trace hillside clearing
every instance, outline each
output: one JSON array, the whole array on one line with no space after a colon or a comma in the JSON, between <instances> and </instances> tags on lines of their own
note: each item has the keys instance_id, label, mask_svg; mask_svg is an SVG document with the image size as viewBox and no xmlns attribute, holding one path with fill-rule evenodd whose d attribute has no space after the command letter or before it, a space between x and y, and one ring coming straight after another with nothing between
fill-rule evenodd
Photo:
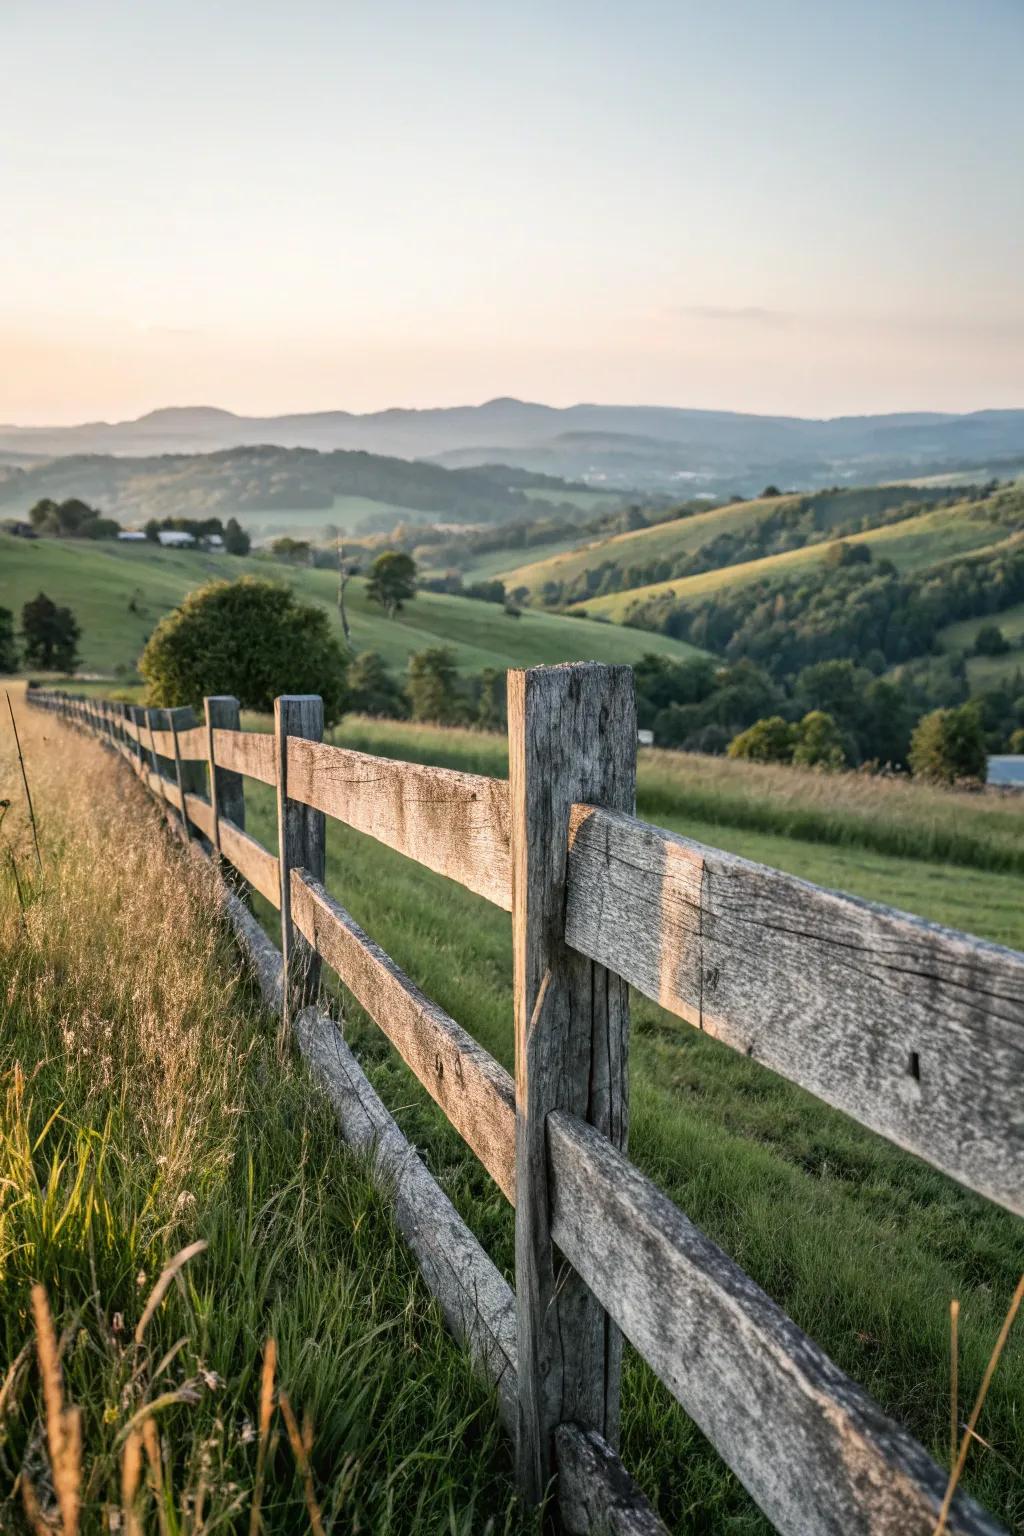
<instances>
[{"instance_id":1,"label":"hillside clearing","mask_svg":"<svg viewBox=\"0 0 1024 1536\"><path fill-rule=\"evenodd\" d=\"M278 1374L300 1420L310 1414L314 1484L328 1524L340 1529L470 1533L517 1529L508 1448L499 1436L494 1404L446 1333L363 1163L339 1142L332 1113L238 977L238 959L219 918L213 883L162 831L148 796L101 748L20 707L18 713L41 832L44 872L36 875L9 727L0 728L0 794L15 801L4 826L28 905L23 923L9 861L0 868L0 1174L5 1194L0 1239L0 1318L8 1375L0 1467L0 1529L20 1528L19 1472L26 1467L45 1503L49 1478L37 1430L41 1409L28 1304L31 1283L44 1283L64 1345L65 1390L84 1415L83 1529L114 1529L108 1510L121 1511L121 1445L131 1418L151 1401L171 1529L195 1530L201 1503L205 1527L248 1528L256 1464L261 1355L268 1335L277 1340ZM286 1439L275 1427L263 1508L270 1530L308 1530L302 1484ZM198 1238L206 1241L148 1324L140 1350L131 1341L157 1277L170 1257ZM138 1506L144 1530L158 1525L147 1493Z\"/></svg>"}]
</instances>

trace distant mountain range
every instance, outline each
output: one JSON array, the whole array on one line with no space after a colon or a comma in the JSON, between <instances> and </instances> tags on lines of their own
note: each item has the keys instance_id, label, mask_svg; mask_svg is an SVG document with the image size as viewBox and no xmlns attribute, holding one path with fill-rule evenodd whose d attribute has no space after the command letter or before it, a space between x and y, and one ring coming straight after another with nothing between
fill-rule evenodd
<instances>
[{"instance_id":1,"label":"distant mountain range","mask_svg":"<svg viewBox=\"0 0 1024 1536\"><path fill-rule=\"evenodd\" d=\"M936 473L969 466L992 467L1024 460L1024 410L985 410L967 414L907 413L818 420L660 407L579 404L564 409L502 397L477 406L417 410L393 409L363 415L340 411L249 418L211 407L177 407L158 410L131 421L60 427L0 426L0 459L96 454L139 457L201 453L262 444L322 451L357 450L461 468L499 463L613 488L666 491L753 491L768 481L801 487Z\"/></svg>"}]
</instances>

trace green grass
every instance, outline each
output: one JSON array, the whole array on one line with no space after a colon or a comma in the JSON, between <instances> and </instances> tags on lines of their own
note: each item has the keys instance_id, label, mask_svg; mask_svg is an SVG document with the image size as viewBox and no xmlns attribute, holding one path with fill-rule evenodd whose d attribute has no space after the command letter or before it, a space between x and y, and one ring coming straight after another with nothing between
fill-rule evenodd
<instances>
[{"instance_id":1,"label":"green grass","mask_svg":"<svg viewBox=\"0 0 1024 1536\"><path fill-rule=\"evenodd\" d=\"M107 1511L120 1509L122 1446L134 1416L152 1405L169 1499L159 1526L173 1536L200 1529L196 1500L203 1499L204 1529L248 1530L255 1472L261 1355L268 1335L277 1340L278 1373L298 1416L312 1418L312 1475L329 1529L428 1535L518 1530L509 1448L499 1432L494 1401L448 1335L394 1226L389 1199L374 1187L367 1164L343 1147L328 1106L239 978L237 957L219 917L214 886L163 832L140 787L97 746L62 732L56 749L53 722L19 710L42 835L43 875L36 877L9 735L0 739L0 792L17 798L4 829L19 865L27 908L24 927L8 862L0 866L0 1313L5 1404L0 1435L0 1530L22 1529L17 1477L27 1470L45 1503L49 1481L29 1303L30 1285L44 1284L63 1339L64 1389L83 1414L83 1531L114 1528ZM308 1531L301 1484L279 1417L275 1417L264 1508L270 1531ZM136 1347L132 1336L164 1264L197 1238L209 1245L180 1272ZM143 1494L139 1515L145 1531L158 1529L152 1500Z\"/></svg>"},{"instance_id":2,"label":"green grass","mask_svg":"<svg viewBox=\"0 0 1024 1536\"><path fill-rule=\"evenodd\" d=\"M622 567L664 558L675 558L692 553L721 534L744 532L764 516L798 500L794 497L752 501L711 508L707 511L647 528L599 539L510 567L507 556L504 571L500 572L509 588L524 584L535 592L548 580L569 581L585 571L608 561Z\"/></svg>"},{"instance_id":3,"label":"green grass","mask_svg":"<svg viewBox=\"0 0 1024 1536\"><path fill-rule=\"evenodd\" d=\"M464 582L499 577L505 581L507 590L512 591L518 583L508 577L510 562L524 554L522 549L512 550L505 548L477 556L462 572ZM547 540L532 547L530 554L535 559L547 559L556 554L577 549L582 543L580 534L567 531L564 535Z\"/></svg>"},{"instance_id":4,"label":"green grass","mask_svg":"<svg viewBox=\"0 0 1024 1536\"><path fill-rule=\"evenodd\" d=\"M984 508L959 503L869 531L846 536L848 543L869 545L874 560L888 559L900 570L918 569L1003 541L1006 532L988 517ZM720 591L765 580L780 581L806 570L817 568L824 562L828 542L821 543L675 580L661 582L589 599L573 606L585 609L588 614L622 621L634 604L669 594L682 603L702 600Z\"/></svg>"},{"instance_id":5,"label":"green grass","mask_svg":"<svg viewBox=\"0 0 1024 1536\"><path fill-rule=\"evenodd\" d=\"M644 999L633 998L631 1156L853 1376L943 1461L948 1431L948 1303L956 1295L962 1304L961 1397L971 1400L1021 1266L1022 1224L759 1067L681 1023ZM691 811L696 788L682 775L674 810L667 754L644 755L640 805L658 805L657 820L693 836L809 878L1024 945L1024 879L1019 875L875 852L869 845L868 791L875 789L894 834L906 819L926 847L930 825L964 821L963 835L998 858L1000 826L1019 844L1020 834L999 809L959 796L887 805L888 786L834 780L822 793L843 829L831 843L786 834L807 782L779 804L775 831L727 824L745 797L757 800L754 783L725 782L714 820ZM511 939L507 915L345 827L328 825L328 885L357 919L432 997L510 1068L512 1064ZM731 1476L638 1359L628 1357L624 1391L624 1457L675 1530L749 1534L768 1529ZM378 1086L491 1253L506 1270L512 1266L512 1220L500 1196L381 1036L349 1000L347 1028ZM967 1484L1011 1529L1024 1518L1024 1426L1018 1408L1024 1385L1024 1329L1012 1337L979 1429L994 1449L972 1453ZM482 771L503 771L502 739L352 719L341 727L337 740L358 748ZM248 787L250 830L272 844L274 824L271 792ZM699 773L705 808L714 804L719 763L691 759L686 773Z\"/></svg>"},{"instance_id":6,"label":"green grass","mask_svg":"<svg viewBox=\"0 0 1024 1536\"><path fill-rule=\"evenodd\" d=\"M111 542L24 540L0 533L0 605L16 612L42 589L56 602L71 606L81 622L83 670L112 674L116 667L132 671L149 633L163 614L178 603L189 590L207 580L254 574L291 584L305 599L321 603L336 617L336 574L329 570L287 565L273 561ZM680 641L529 610L515 620L498 605L423 591L392 620L366 598L364 581L356 579L350 583L348 606L356 648L380 651L389 666L404 672L410 654L431 645L450 644L456 652L459 668L470 671L582 659L633 662L649 651L680 658L697 653Z\"/></svg>"},{"instance_id":7,"label":"green grass","mask_svg":"<svg viewBox=\"0 0 1024 1536\"><path fill-rule=\"evenodd\" d=\"M976 691L1012 684L1018 673L1024 671L1024 604L1018 604L993 614L961 621L948 626L940 632L939 641L942 650L952 653L971 651L980 628L996 623L1012 646L1006 654L996 656L982 656L966 655L967 673L972 690Z\"/></svg>"}]
</instances>

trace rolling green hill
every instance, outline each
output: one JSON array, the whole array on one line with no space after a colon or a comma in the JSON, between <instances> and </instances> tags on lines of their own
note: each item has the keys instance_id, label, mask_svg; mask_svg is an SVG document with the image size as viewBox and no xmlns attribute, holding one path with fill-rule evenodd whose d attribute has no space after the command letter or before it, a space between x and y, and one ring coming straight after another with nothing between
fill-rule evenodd
<instances>
[{"instance_id":1,"label":"rolling green hill","mask_svg":"<svg viewBox=\"0 0 1024 1536\"><path fill-rule=\"evenodd\" d=\"M984 504L957 503L848 537L847 543L868 545L874 559L888 559L900 570L919 569L1002 541L1007 530L990 517ZM816 568L824 562L829 542L820 542L802 548L682 578L614 592L572 606L621 623L635 604L669 594L679 603L703 599L725 589L776 578L782 580L804 569Z\"/></svg>"},{"instance_id":2,"label":"rolling green hill","mask_svg":"<svg viewBox=\"0 0 1024 1536\"><path fill-rule=\"evenodd\" d=\"M288 566L267 560L94 541L24 540L0 533L0 605L19 615L22 605L40 591L74 610L81 624L83 669L93 671L132 670L148 634L162 615L177 604L188 591L208 580L254 574L288 583L304 596L335 611L336 576L330 570ZM556 615L527 611L518 619L508 616L501 606L423 591L392 621L365 597L365 583L356 578L350 585L348 607L356 648L379 650L389 666L403 671L410 653L445 642L455 648L459 667L466 671L584 659L631 663L650 651L680 658L697 653L674 639Z\"/></svg>"},{"instance_id":3,"label":"rolling green hill","mask_svg":"<svg viewBox=\"0 0 1024 1536\"><path fill-rule=\"evenodd\" d=\"M744 531L769 511L797 502L796 496L738 503L710 509L706 512L599 540L538 560L496 570L509 590L525 585L534 593L551 580L566 582L604 562L611 561L625 569L632 564L694 552L721 533Z\"/></svg>"},{"instance_id":4,"label":"rolling green hill","mask_svg":"<svg viewBox=\"0 0 1024 1536\"><path fill-rule=\"evenodd\" d=\"M964 500L963 494L948 489L935 491L903 486L865 486L803 494L766 497L693 511L639 530L607 535L538 552L532 560L521 560L491 567L511 591L521 584L536 594L554 582L564 589L559 600L566 603L694 575L701 569L742 563L795 549L833 534L859 532L913 514L915 505L929 511L935 500Z\"/></svg>"}]
</instances>

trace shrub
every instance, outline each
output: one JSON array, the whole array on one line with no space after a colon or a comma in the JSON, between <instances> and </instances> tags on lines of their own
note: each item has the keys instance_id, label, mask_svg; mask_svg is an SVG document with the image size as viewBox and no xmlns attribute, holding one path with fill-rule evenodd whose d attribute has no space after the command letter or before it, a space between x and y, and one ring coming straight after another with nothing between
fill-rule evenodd
<instances>
[{"instance_id":1,"label":"shrub","mask_svg":"<svg viewBox=\"0 0 1024 1536\"><path fill-rule=\"evenodd\" d=\"M783 763L792 761L797 738L797 729L779 715L759 719L750 727L733 738L728 747L728 757L767 763Z\"/></svg>"},{"instance_id":2,"label":"shrub","mask_svg":"<svg viewBox=\"0 0 1024 1536\"><path fill-rule=\"evenodd\" d=\"M1011 754L1018 755L1024 755L1024 728L1018 728L1011 733L1008 742L1008 749Z\"/></svg>"},{"instance_id":3,"label":"shrub","mask_svg":"<svg viewBox=\"0 0 1024 1536\"><path fill-rule=\"evenodd\" d=\"M248 533L239 523L236 518L231 517L226 523L223 537L225 550L229 554L240 556L246 555L250 552L251 544L251 539Z\"/></svg>"},{"instance_id":4,"label":"shrub","mask_svg":"<svg viewBox=\"0 0 1024 1536\"><path fill-rule=\"evenodd\" d=\"M831 714L821 710L807 712L796 728L796 738L792 759L795 764L837 771L846 765L846 754L842 733Z\"/></svg>"},{"instance_id":5,"label":"shrub","mask_svg":"<svg viewBox=\"0 0 1024 1536\"><path fill-rule=\"evenodd\" d=\"M408 715L408 704L400 685L388 670L380 654L374 651L367 651L356 657L350 664L348 674L348 706L355 711L377 717L403 718Z\"/></svg>"},{"instance_id":6,"label":"shrub","mask_svg":"<svg viewBox=\"0 0 1024 1536\"><path fill-rule=\"evenodd\" d=\"M22 630L25 660L29 665L68 673L73 672L78 662L77 645L81 631L73 613L69 608L57 605L42 592L37 597L24 605L22 611Z\"/></svg>"},{"instance_id":7,"label":"shrub","mask_svg":"<svg viewBox=\"0 0 1024 1536\"><path fill-rule=\"evenodd\" d=\"M408 694L414 720L440 724L460 723L464 716L463 701L459 692L454 651L447 646L429 648L410 657L409 666Z\"/></svg>"},{"instance_id":8,"label":"shrub","mask_svg":"<svg viewBox=\"0 0 1024 1536\"><path fill-rule=\"evenodd\" d=\"M292 591L269 581L246 576L237 580L213 582L189 594L178 608L162 618L146 645L138 667L148 685L148 703L167 706L200 705L205 694L235 694L244 708L267 711L277 696L286 693L317 693L323 698L326 723L338 721L345 701L347 659L336 637L331 633L329 615L321 608L300 603Z\"/></svg>"},{"instance_id":9,"label":"shrub","mask_svg":"<svg viewBox=\"0 0 1024 1536\"><path fill-rule=\"evenodd\" d=\"M980 712L974 704L967 704L956 708L938 709L922 717L913 733L909 755L909 764L914 775L931 782L950 783L963 779L985 780L987 775L987 752Z\"/></svg>"},{"instance_id":10,"label":"shrub","mask_svg":"<svg viewBox=\"0 0 1024 1536\"><path fill-rule=\"evenodd\" d=\"M18 668L18 651L15 636L13 613L9 610L0 606L0 673L12 673Z\"/></svg>"},{"instance_id":11,"label":"shrub","mask_svg":"<svg viewBox=\"0 0 1024 1536\"><path fill-rule=\"evenodd\" d=\"M825 565L838 568L861 564L869 564L871 560L871 549L866 543L851 544L843 540L837 540L829 545L825 552Z\"/></svg>"},{"instance_id":12,"label":"shrub","mask_svg":"<svg viewBox=\"0 0 1024 1536\"><path fill-rule=\"evenodd\" d=\"M998 624L993 623L984 625L978 630L973 647L974 653L979 656L996 656L1004 654L1010 650L1009 642Z\"/></svg>"}]
</instances>

